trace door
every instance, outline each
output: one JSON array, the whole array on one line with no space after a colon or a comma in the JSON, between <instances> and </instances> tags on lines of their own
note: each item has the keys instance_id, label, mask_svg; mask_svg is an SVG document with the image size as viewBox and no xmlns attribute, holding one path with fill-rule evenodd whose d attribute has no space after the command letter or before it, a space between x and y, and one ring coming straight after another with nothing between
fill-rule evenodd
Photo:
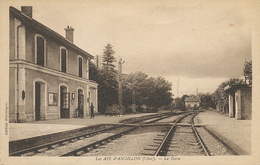
<instances>
[{"instance_id":1,"label":"door","mask_svg":"<svg viewBox=\"0 0 260 165\"><path fill-rule=\"evenodd\" d=\"M61 86L60 93L60 117L63 118L69 118L70 116L70 93L67 93L67 88L63 86Z\"/></svg>"},{"instance_id":2,"label":"door","mask_svg":"<svg viewBox=\"0 0 260 165\"><path fill-rule=\"evenodd\" d=\"M236 98L235 100L236 95L234 93L233 98L233 116L231 117L235 118L236 116Z\"/></svg>"},{"instance_id":3,"label":"door","mask_svg":"<svg viewBox=\"0 0 260 165\"><path fill-rule=\"evenodd\" d=\"M78 107L79 117L84 117L84 95L79 93L78 96Z\"/></svg>"},{"instance_id":4,"label":"door","mask_svg":"<svg viewBox=\"0 0 260 165\"><path fill-rule=\"evenodd\" d=\"M41 84L39 83L35 83L35 119L36 121L40 120L41 116L40 118L41 106Z\"/></svg>"}]
</instances>

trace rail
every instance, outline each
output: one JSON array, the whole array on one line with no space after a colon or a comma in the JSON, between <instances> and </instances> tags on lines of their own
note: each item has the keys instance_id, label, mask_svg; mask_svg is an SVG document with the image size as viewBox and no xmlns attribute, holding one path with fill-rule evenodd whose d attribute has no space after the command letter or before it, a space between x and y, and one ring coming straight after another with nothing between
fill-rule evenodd
<instances>
[{"instance_id":1,"label":"rail","mask_svg":"<svg viewBox=\"0 0 260 165\"><path fill-rule=\"evenodd\" d=\"M194 125L194 117L198 114L195 114L191 119L191 123L192 129L195 135L203 149L204 152L206 156L210 156L209 152L205 144L197 131Z\"/></svg>"},{"instance_id":2,"label":"rail","mask_svg":"<svg viewBox=\"0 0 260 165\"><path fill-rule=\"evenodd\" d=\"M164 153L165 151L166 146L167 148L167 141L170 139L175 127L176 127L177 123L183 119L184 118L192 114L189 114L191 113L187 114L177 119L175 123L173 124L168 132L164 138L162 142L155 153L154 156L165 156L162 154L166 154Z\"/></svg>"},{"instance_id":3,"label":"rail","mask_svg":"<svg viewBox=\"0 0 260 165\"><path fill-rule=\"evenodd\" d=\"M83 151L84 152L82 153L90 151L89 150L89 148L96 148L98 144L99 145L103 145L107 142L109 142L118 138L124 135L125 134L130 132L138 128L139 127L134 127L129 129L116 134L103 139L87 145L83 147L77 149L69 152L65 154L61 155L62 156L79 156L79 154L78 153Z\"/></svg>"},{"instance_id":4,"label":"rail","mask_svg":"<svg viewBox=\"0 0 260 165\"><path fill-rule=\"evenodd\" d=\"M115 129L120 127L127 126L127 124L124 124L120 125L115 125L112 127L95 131L90 132L86 133L83 133L79 135L66 138L58 140L51 142L46 143L35 146L12 152L9 153L9 156L22 156L23 154L30 153L39 153L38 149L39 150L46 148L48 150L53 149L52 145L53 146L58 144L59 145L63 145L64 142L72 142L75 140L80 140L81 138L90 137L103 132ZM161 114L159 115L154 115L148 117L146 116L142 117L144 118L139 118L138 121L134 121L133 123L136 123L156 118L159 118L149 122L150 123L155 122L159 120L163 119L171 116L168 114ZM131 121L130 123L132 123Z\"/></svg>"},{"instance_id":5,"label":"rail","mask_svg":"<svg viewBox=\"0 0 260 165\"><path fill-rule=\"evenodd\" d=\"M10 153L9 156L20 156L27 153L34 152L39 152L37 151L44 148L53 149L51 146L53 146L57 144L61 144L68 141L73 141L75 139L79 139L83 137L88 137L98 134L102 132L108 131L119 127L120 127L124 126L122 125L117 126L119 125L108 128L100 130L87 133L82 134L77 136L72 137L63 139L61 140L56 141L41 145L33 147L26 149L25 149Z\"/></svg>"}]
</instances>

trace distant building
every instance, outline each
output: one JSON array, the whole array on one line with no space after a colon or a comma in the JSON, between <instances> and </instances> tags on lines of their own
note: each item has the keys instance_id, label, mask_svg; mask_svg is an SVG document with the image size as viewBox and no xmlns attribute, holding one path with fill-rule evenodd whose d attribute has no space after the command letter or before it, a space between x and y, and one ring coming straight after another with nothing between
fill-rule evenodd
<instances>
[{"instance_id":1,"label":"distant building","mask_svg":"<svg viewBox=\"0 0 260 165\"><path fill-rule=\"evenodd\" d=\"M239 84L235 85L227 86L225 89L225 91L229 93L229 117L238 119L246 119L251 120L252 112L252 89L249 85L245 84Z\"/></svg>"},{"instance_id":2,"label":"distant building","mask_svg":"<svg viewBox=\"0 0 260 165\"><path fill-rule=\"evenodd\" d=\"M96 113L98 108L97 99L97 83L93 81L89 80L89 62L93 56L73 44L73 33L74 29L70 27L65 28L66 34L66 38L55 32L32 18L32 7L28 6L23 6L21 12L15 8L10 7L10 47L9 70L9 118L10 122L22 122L53 119L70 118L79 116L88 116L91 102L93 102Z\"/></svg>"},{"instance_id":3,"label":"distant building","mask_svg":"<svg viewBox=\"0 0 260 165\"><path fill-rule=\"evenodd\" d=\"M185 102L185 106L186 108L190 108L199 107L200 105L200 97L196 96L189 96L191 97L186 97L184 101Z\"/></svg>"}]
</instances>

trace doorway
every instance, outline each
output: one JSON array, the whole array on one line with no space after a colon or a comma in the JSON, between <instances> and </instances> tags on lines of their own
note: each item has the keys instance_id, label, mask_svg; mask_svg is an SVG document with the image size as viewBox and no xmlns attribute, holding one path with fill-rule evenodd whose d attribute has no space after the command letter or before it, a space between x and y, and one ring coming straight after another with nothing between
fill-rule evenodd
<instances>
[{"instance_id":1,"label":"doorway","mask_svg":"<svg viewBox=\"0 0 260 165\"><path fill-rule=\"evenodd\" d=\"M39 121L40 120L41 104L41 84L38 82L36 82L35 85L35 121Z\"/></svg>"},{"instance_id":2,"label":"doorway","mask_svg":"<svg viewBox=\"0 0 260 165\"><path fill-rule=\"evenodd\" d=\"M35 98L34 105L35 121L37 121L45 119L45 83L41 82L37 81L39 82L35 82L35 89L34 100Z\"/></svg>"},{"instance_id":3,"label":"doorway","mask_svg":"<svg viewBox=\"0 0 260 165\"><path fill-rule=\"evenodd\" d=\"M65 86L61 86L60 89L60 118L69 118L70 116L70 93L67 92L67 87Z\"/></svg>"},{"instance_id":4,"label":"doorway","mask_svg":"<svg viewBox=\"0 0 260 165\"><path fill-rule=\"evenodd\" d=\"M231 117L235 118L236 116L236 97L235 99L236 95L234 93L233 96L233 116Z\"/></svg>"},{"instance_id":5,"label":"doorway","mask_svg":"<svg viewBox=\"0 0 260 165\"><path fill-rule=\"evenodd\" d=\"M82 117L83 119L84 115L84 97L83 90L82 89L78 89L78 109L79 117Z\"/></svg>"}]
</instances>

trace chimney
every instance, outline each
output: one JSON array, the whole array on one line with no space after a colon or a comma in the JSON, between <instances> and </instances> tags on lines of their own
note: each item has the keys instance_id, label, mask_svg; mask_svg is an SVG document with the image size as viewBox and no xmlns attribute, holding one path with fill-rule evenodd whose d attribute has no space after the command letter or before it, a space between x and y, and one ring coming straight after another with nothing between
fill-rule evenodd
<instances>
[{"instance_id":1,"label":"chimney","mask_svg":"<svg viewBox=\"0 0 260 165\"><path fill-rule=\"evenodd\" d=\"M28 17L32 18L32 6L21 6L21 12L28 16Z\"/></svg>"},{"instance_id":2,"label":"chimney","mask_svg":"<svg viewBox=\"0 0 260 165\"><path fill-rule=\"evenodd\" d=\"M70 26L66 26L68 27L64 29L66 32L66 39L73 43L73 33L74 29Z\"/></svg>"}]
</instances>

